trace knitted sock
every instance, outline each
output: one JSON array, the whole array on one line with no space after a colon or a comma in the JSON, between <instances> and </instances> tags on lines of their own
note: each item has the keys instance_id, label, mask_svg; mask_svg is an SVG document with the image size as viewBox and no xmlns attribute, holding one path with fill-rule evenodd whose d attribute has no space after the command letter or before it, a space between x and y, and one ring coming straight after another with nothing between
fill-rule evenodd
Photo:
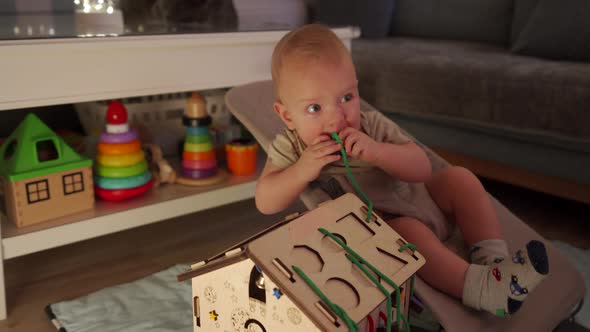
<instances>
[{"instance_id":1,"label":"knitted sock","mask_svg":"<svg viewBox=\"0 0 590 332\"><path fill-rule=\"evenodd\" d=\"M505 240L499 239L488 239L475 243L469 250L469 259L472 264L486 265L495 264L502 262L505 258L509 257L509 252L507 244Z\"/></svg>"},{"instance_id":2,"label":"knitted sock","mask_svg":"<svg viewBox=\"0 0 590 332\"><path fill-rule=\"evenodd\" d=\"M538 241L529 241L525 248L516 252L512 259L507 259L498 264L486 265L471 264L467 270L463 292L463 304L478 310L485 310L500 317L514 313L519 309L527 295L547 276L549 267L547 254L544 244Z\"/></svg>"}]
</instances>

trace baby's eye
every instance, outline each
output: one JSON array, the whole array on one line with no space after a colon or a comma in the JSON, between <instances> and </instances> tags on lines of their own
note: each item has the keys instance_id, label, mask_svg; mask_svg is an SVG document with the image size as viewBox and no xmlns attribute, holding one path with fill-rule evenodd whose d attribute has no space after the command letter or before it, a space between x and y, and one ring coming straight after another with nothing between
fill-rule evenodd
<instances>
[{"instance_id":1,"label":"baby's eye","mask_svg":"<svg viewBox=\"0 0 590 332\"><path fill-rule=\"evenodd\" d=\"M307 111L310 113L315 113L320 111L321 110L321 106L318 104L312 104L307 107Z\"/></svg>"},{"instance_id":2,"label":"baby's eye","mask_svg":"<svg viewBox=\"0 0 590 332\"><path fill-rule=\"evenodd\" d=\"M353 99L353 95L350 93L348 94L347 94L341 98L341 102L344 103L345 103Z\"/></svg>"}]
</instances>

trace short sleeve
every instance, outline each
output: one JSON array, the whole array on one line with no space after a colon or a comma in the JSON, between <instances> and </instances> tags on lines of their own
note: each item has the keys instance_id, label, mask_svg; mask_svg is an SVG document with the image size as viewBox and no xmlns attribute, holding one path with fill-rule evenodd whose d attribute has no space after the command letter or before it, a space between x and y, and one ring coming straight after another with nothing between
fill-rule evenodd
<instances>
[{"instance_id":1,"label":"short sleeve","mask_svg":"<svg viewBox=\"0 0 590 332\"><path fill-rule=\"evenodd\" d=\"M272 164L280 168L286 168L295 163L298 158L297 153L295 147L293 143L285 133L282 133L277 135L269 147L268 152L268 158L271 160Z\"/></svg>"},{"instance_id":2,"label":"short sleeve","mask_svg":"<svg viewBox=\"0 0 590 332\"><path fill-rule=\"evenodd\" d=\"M404 134L400 127L394 122L380 112L376 111L370 111L368 112L364 112L363 119L361 119L361 124L366 133L378 142L385 142L395 144L405 144L412 141L408 136Z\"/></svg>"}]
</instances>

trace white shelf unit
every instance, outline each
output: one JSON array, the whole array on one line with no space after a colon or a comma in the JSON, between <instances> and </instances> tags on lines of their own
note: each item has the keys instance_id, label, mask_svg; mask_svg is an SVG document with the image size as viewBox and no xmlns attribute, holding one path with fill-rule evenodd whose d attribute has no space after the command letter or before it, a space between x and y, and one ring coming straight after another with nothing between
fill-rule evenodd
<instances>
[{"instance_id":1,"label":"white shelf unit","mask_svg":"<svg viewBox=\"0 0 590 332\"><path fill-rule=\"evenodd\" d=\"M253 81L270 79L270 55L275 44L288 31L248 32L115 37L107 38L79 38L0 41L0 111L24 108L157 94L231 87ZM205 189L173 185L165 185L152 191L145 197L127 202L98 202L93 210L22 229L15 228L10 221L3 220L0 226L0 319L7 318L6 297L3 267L4 260L160 221L253 197L257 176L245 177L230 176L226 182ZM350 48L350 41L360 35L358 29L350 27L332 29Z\"/></svg>"}]
</instances>

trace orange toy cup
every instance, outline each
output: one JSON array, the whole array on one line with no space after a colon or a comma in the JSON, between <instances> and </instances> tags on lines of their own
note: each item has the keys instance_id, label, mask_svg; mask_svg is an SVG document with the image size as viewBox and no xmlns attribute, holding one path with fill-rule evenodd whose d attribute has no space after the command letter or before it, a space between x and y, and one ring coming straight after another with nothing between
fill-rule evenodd
<instances>
[{"instance_id":1,"label":"orange toy cup","mask_svg":"<svg viewBox=\"0 0 590 332\"><path fill-rule=\"evenodd\" d=\"M257 143L251 140L243 139L238 139L226 144L226 154L228 169L235 175L253 175L256 171L256 159L258 148Z\"/></svg>"}]
</instances>

